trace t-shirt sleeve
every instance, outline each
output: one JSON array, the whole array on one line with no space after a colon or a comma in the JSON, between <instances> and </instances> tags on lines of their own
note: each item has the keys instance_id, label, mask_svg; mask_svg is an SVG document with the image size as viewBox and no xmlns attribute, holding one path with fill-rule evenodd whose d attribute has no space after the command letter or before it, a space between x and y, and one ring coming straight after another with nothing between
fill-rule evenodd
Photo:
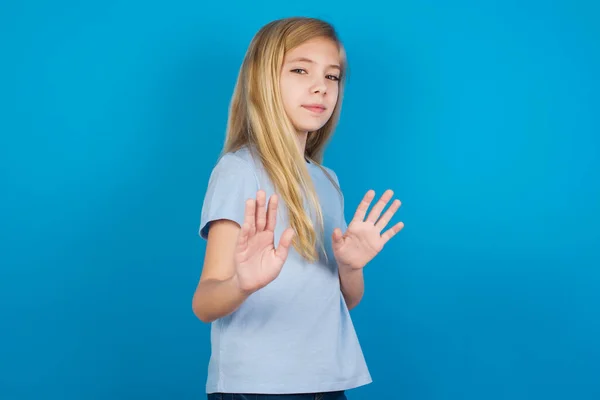
<instances>
[{"instance_id":1,"label":"t-shirt sleeve","mask_svg":"<svg viewBox=\"0 0 600 400\"><path fill-rule=\"evenodd\" d=\"M224 219L230 220L242 225L244 220L245 201L250 198L255 198L259 187L257 178L255 174L253 166L248 162L232 154L225 154L218 162L212 171L210 177L202 207L199 234L201 238L207 239L210 223L215 220Z\"/></svg>"}]
</instances>

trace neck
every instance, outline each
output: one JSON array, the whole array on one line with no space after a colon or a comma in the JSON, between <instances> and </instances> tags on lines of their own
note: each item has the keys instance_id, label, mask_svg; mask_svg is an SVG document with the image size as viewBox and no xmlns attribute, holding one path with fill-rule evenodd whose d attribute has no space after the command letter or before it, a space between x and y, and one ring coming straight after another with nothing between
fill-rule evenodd
<instances>
[{"instance_id":1,"label":"neck","mask_svg":"<svg viewBox=\"0 0 600 400\"><path fill-rule=\"evenodd\" d=\"M306 145L306 144L308 133L309 132L298 132L296 136L296 140L300 151L304 158L305 155Z\"/></svg>"}]
</instances>

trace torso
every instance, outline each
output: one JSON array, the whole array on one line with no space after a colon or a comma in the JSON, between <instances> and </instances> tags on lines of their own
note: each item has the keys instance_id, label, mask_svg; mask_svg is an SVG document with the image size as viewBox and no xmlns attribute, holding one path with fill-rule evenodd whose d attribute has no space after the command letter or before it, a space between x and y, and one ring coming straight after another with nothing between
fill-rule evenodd
<instances>
[{"instance_id":1,"label":"torso","mask_svg":"<svg viewBox=\"0 0 600 400\"><path fill-rule=\"evenodd\" d=\"M341 293L337 267L331 248L331 237L334 227L344 228L343 201L335 187L317 165L309 164L308 167L319 197L324 219L326 257L322 255L317 263L306 262L292 247L280 274L274 281L252 295L233 313L214 322L211 329L212 350L206 392L252 393L299 393L344 390L370 383L371 378L346 305ZM274 193L273 186L259 163L245 147L230 156L243 158L254 171L260 188L265 190L268 197ZM289 222L281 201L275 233L275 246Z\"/></svg>"}]
</instances>

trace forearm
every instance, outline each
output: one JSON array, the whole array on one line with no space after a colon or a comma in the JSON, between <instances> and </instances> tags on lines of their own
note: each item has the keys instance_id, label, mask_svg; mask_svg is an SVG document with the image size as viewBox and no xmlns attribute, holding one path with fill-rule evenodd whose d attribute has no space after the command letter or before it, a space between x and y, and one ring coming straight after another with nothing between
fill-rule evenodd
<instances>
[{"instance_id":1,"label":"forearm","mask_svg":"<svg viewBox=\"0 0 600 400\"><path fill-rule=\"evenodd\" d=\"M350 267L343 265L339 265L338 271L339 271L340 284L342 293L346 302L348 309L350 310L357 306L363 297L364 291L364 282L363 269L351 269Z\"/></svg>"},{"instance_id":2,"label":"forearm","mask_svg":"<svg viewBox=\"0 0 600 400\"><path fill-rule=\"evenodd\" d=\"M200 282L193 298L192 305L194 314L202 321L207 323L232 313L245 301L250 294L241 290L235 276L226 280L208 279Z\"/></svg>"}]
</instances>

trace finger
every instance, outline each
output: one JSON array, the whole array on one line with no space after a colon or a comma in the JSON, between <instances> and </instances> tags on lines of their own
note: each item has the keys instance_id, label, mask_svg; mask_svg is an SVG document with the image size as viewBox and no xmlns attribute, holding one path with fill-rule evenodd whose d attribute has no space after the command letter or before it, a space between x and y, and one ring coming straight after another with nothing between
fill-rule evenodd
<instances>
[{"instance_id":1,"label":"finger","mask_svg":"<svg viewBox=\"0 0 600 400\"><path fill-rule=\"evenodd\" d=\"M367 218L367 221L371 222L375 224L380 216L383 210L393 195L393 191L388 189L384 193L379 200L372 209Z\"/></svg>"},{"instance_id":2,"label":"finger","mask_svg":"<svg viewBox=\"0 0 600 400\"><path fill-rule=\"evenodd\" d=\"M375 193L373 190L369 190L365 195L362 200L357 209L354 216L354 220L364 221L365 216L368 209L371 203L371 202L375 195Z\"/></svg>"},{"instance_id":3,"label":"finger","mask_svg":"<svg viewBox=\"0 0 600 400\"><path fill-rule=\"evenodd\" d=\"M391 228L389 229L381 236L383 240L383 244L385 244L404 227L404 223L403 222L399 222Z\"/></svg>"},{"instance_id":4,"label":"finger","mask_svg":"<svg viewBox=\"0 0 600 400\"><path fill-rule=\"evenodd\" d=\"M269 201L267 215L267 221L266 230L273 231L275 231L278 206L278 198L276 194L274 194L270 197Z\"/></svg>"},{"instance_id":5,"label":"finger","mask_svg":"<svg viewBox=\"0 0 600 400\"><path fill-rule=\"evenodd\" d=\"M247 199L245 205L244 223L248 225L248 235L252 237L255 233L255 212L256 208L254 199Z\"/></svg>"},{"instance_id":6,"label":"finger","mask_svg":"<svg viewBox=\"0 0 600 400\"><path fill-rule=\"evenodd\" d=\"M241 228L241 230L238 237L237 250L238 252L242 252L246 250L248 246L249 232L249 227L248 223L244 222Z\"/></svg>"},{"instance_id":7,"label":"finger","mask_svg":"<svg viewBox=\"0 0 600 400\"><path fill-rule=\"evenodd\" d=\"M275 253L277 257L284 260L287 258L292 241L295 234L294 230L291 228L287 228L283 233L281 237L277 248Z\"/></svg>"},{"instance_id":8,"label":"finger","mask_svg":"<svg viewBox=\"0 0 600 400\"><path fill-rule=\"evenodd\" d=\"M337 228L335 228L332 235L332 242L334 245L338 245L343 243L343 235L341 229Z\"/></svg>"},{"instance_id":9,"label":"finger","mask_svg":"<svg viewBox=\"0 0 600 400\"><path fill-rule=\"evenodd\" d=\"M262 232L265 228L267 219L266 214L266 194L263 190L259 190L257 194L256 209L256 232Z\"/></svg>"},{"instance_id":10,"label":"finger","mask_svg":"<svg viewBox=\"0 0 600 400\"><path fill-rule=\"evenodd\" d=\"M400 200L397 199L393 201L391 205L384 214L377 222L375 226L381 231L385 228L393 216L399 208L401 204Z\"/></svg>"}]
</instances>

